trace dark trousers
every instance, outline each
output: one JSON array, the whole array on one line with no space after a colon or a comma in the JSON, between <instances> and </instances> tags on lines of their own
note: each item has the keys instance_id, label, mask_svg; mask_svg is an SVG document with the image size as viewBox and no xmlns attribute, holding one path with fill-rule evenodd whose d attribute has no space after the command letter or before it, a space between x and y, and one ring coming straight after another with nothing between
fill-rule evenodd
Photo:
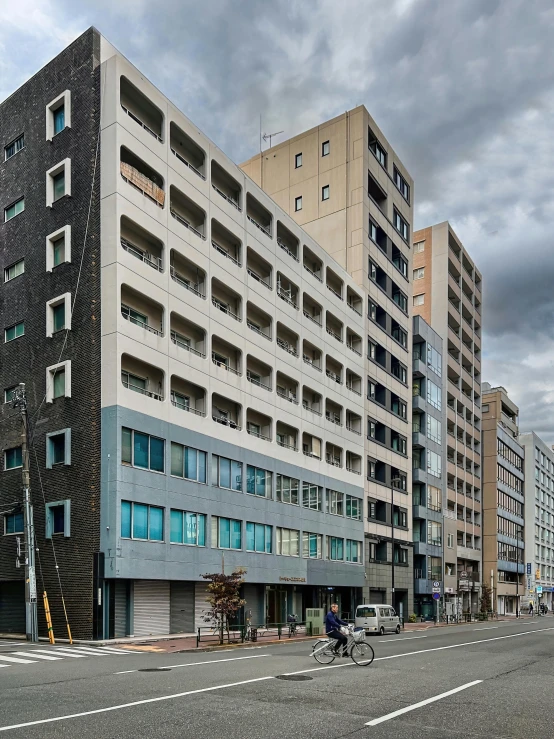
<instances>
[{"instance_id":1,"label":"dark trousers","mask_svg":"<svg viewBox=\"0 0 554 739\"><path fill-rule=\"evenodd\" d=\"M335 648L335 649L340 651L341 647L345 648L348 640L346 636L337 630L333 630L326 635L330 638L335 639L339 642L338 643Z\"/></svg>"}]
</instances>

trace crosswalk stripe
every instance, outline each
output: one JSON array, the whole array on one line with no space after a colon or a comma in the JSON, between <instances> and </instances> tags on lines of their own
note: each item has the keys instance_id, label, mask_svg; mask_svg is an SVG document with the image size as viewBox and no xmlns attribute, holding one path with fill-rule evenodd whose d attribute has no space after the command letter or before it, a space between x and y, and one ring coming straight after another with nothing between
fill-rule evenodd
<instances>
[{"instance_id":1,"label":"crosswalk stripe","mask_svg":"<svg viewBox=\"0 0 554 739\"><path fill-rule=\"evenodd\" d=\"M109 655L100 651L101 650L90 648L77 646L72 648L72 650L80 652L92 656L100 655L101 656L107 656Z\"/></svg>"},{"instance_id":2,"label":"crosswalk stripe","mask_svg":"<svg viewBox=\"0 0 554 739\"><path fill-rule=\"evenodd\" d=\"M77 654L73 652L68 649L56 648L52 649L52 653L58 653L65 657L80 658L84 658L88 655L82 654Z\"/></svg>"},{"instance_id":3,"label":"crosswalk stripe","mask_svg":"<svg viewBox=\"0 0 554 739\"><path fill-rule=\"evenodd\" d=\"M131 654L137 653L131 650L121 649L105 646L103 646L98 648L102 650L102 651L106 651L111 653L120 654L124 653Z\"/></svg>"},{"instance_id":4,"label":"crosswalk stripe","mask_svg":"<svg viewBox=\"0 0 554 739\"><path fill-rule=\"evenodd\" d=\"M36 650L30 650L25 652L12 652L11 654L24 657L31 656L37 659L46 660L59 660L63 657L57 657L48 655L45 653L41 653Z\"/></svg>"},{"instance_id":5,"label":"crosswalk stripe","mask_svg":"<svg viewBox=\"0 0 554 739\"><path fill-rule=\"evenodd\" d=\"M1 655L0 660L10 662L22 664L31 664L35 662L35 660L24 659L17 657L12 657L5 655Z\"/></svg>"}]
</instances>

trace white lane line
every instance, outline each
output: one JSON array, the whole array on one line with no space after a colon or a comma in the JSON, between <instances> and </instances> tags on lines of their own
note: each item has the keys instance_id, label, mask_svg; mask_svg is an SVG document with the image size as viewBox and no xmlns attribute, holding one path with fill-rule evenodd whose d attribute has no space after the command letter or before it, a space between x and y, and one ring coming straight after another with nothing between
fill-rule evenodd
<instances>
[{"instance_id":1,"label":"white lane line","mask_svg":"<svg viewBox=\"0 0 554 739\"><path fill-rule=\"evenodd\" d=\"M72 651L68 648L67 649L54 647L49 653L60 654L64 657L79 658L86 658L87 655L80 653L76 653Z\"/></svg>"},{"instance_id":2,"label":"white lane line","mask_svg":"<svg viewBox=\"0 0 554 739\"><path fill-rule=\"evenodd\" d=\"M400 639L393 639L379 640L380 643L393 642L397 642L416 639L427 638L427 635L420 635L422 636L407 637Z\"/></svg>"},{"instance_id":3,"label":"white lane line","mask_svg":"<svg viewBox=\"0 0 554 739\"><path fill-rule=\"evenodd\" d=\"M47 660L60 660L63 658L61 657L52 656L41 653L36 650L27 650L29 651L14 652L10 654L25 657L30 656L36 659Z\"/></svg>"},{"instance_id":4,"label":"white lane line","mask_svg":"<svg viewBox=\"0 0 554 739\"><path fill-rule=\"evenodd\" d=\"M403 708L386 715L370 721L365 724L367 726L374 726L402 715L447 697L481 683L484 682L481 680L476 680L451 690Z\"/></svg>"},{"instance_id":5,"label":"white lane line","mask_svg":"<svg viewBox=\"0 0 554 739\"><path fill-rule=\"evenodd\" d=\"M498 626L493 626L491 627L485 627L475 628L472 630L477 631L496 629L501 628Z\"/></svg>"},{"instance_id":6,"label":"white lane line","mask_svg":"<svg viewBox=\"0 0 554 739\"><path fill-rule=\"evenodd\" d=\"M22 646L27 645L30 643L28 642L24 642L16 643L8 641L2 642L0 640L0 647L7 646Z\"/></svg>"},{"instance_id":7,"label":"white lane line","mask_svg":"<svg viewBox=\"0 0 554 739\"><path fill-rule=\"evenodd\" d=\"M12 657L5 655L0 655L0 660L5 661L12 663L25 664L30 664L35 663L35 660L25 659L24 659L17 657Z\"/></svg>"},{"instance_id":8,"label":"white lane line","mask_svg":"<svg viewBox=\"0 0 554 739\"><path fill-rule=\"evenodd\" d=\"M224 659L210 660L198 662L163 666L157 669L169 671L174 668L179 668L202 665L209 664L215 664L234 661L247 660L272 656L269 654L264 654L260 655L253 655L242 657ZM126 674L140 671L138 670L130 670L126 671L118 672L112 674Z\"/></svg>"},{"instance_id":9,"label":"white lane line","mask_svg":"<svg viewBox=\"0 0 554 739\"><path fill-rule=\"evenodd\" d=\"M4 726L0 727L0 732L16 729L45 724L92 715L120 710L126 708L147 704L170 700L196 694L208 692L212 692L223 689L269 680L275 679L274 676L266 676L233 683L215 686L147 699L137 701L79 713L37 720L14 725Z\"/></svg>"}]
</instances>

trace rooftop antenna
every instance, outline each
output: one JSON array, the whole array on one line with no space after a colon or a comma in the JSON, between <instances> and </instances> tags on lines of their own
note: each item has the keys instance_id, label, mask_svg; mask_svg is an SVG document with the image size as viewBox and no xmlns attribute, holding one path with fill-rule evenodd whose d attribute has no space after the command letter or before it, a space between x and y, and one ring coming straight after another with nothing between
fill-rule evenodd
<instances>
[{"instance_id":1,"label":"rooftop antenna","mask_svg":"<svg viewBox=\"0 0 554 739\"><path fill-rule=\"evenodd\" d=\"M284 131L278 131L280 132L270 133L264 133L262 137L265 142L269 139L269 148L271 148L271 143L272 137L276 136L280 134L284 133Z\"/></svg>"}]
</instances>

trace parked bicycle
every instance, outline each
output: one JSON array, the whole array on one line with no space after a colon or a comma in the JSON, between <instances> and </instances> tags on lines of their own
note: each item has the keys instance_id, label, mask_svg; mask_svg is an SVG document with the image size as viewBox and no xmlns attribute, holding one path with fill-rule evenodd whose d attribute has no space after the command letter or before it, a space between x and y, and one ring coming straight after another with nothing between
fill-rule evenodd
<instances>
[{"instance_id":1,"label":"parked bicycle","mask_svg":"<svg viewBox=\"0 0 554 739\"><path fill-rule=\"evenodd\" d=\"M297 635L297 624L298 618L296 614L288 614L287 621L289 625L289 638Z\"/></svg>"},{"instance_id":2,"label":"parked bicycle","mask_svg":"<svg viewBox=\"0 0 554 739\"><path fill-rule=\"evenodd\" d=\"M348 655L358 666L369 666L374 660L374 651L370 644L365 641L365 630L362 628L346 627L342 627L341 630L347 637L347 643L344 649L344 653ZM335 650L337 643L336 639L328 638L319 640L314 644L311 655L321 664L331 664L337 656Z\"/></svg>"}]
</instances>

